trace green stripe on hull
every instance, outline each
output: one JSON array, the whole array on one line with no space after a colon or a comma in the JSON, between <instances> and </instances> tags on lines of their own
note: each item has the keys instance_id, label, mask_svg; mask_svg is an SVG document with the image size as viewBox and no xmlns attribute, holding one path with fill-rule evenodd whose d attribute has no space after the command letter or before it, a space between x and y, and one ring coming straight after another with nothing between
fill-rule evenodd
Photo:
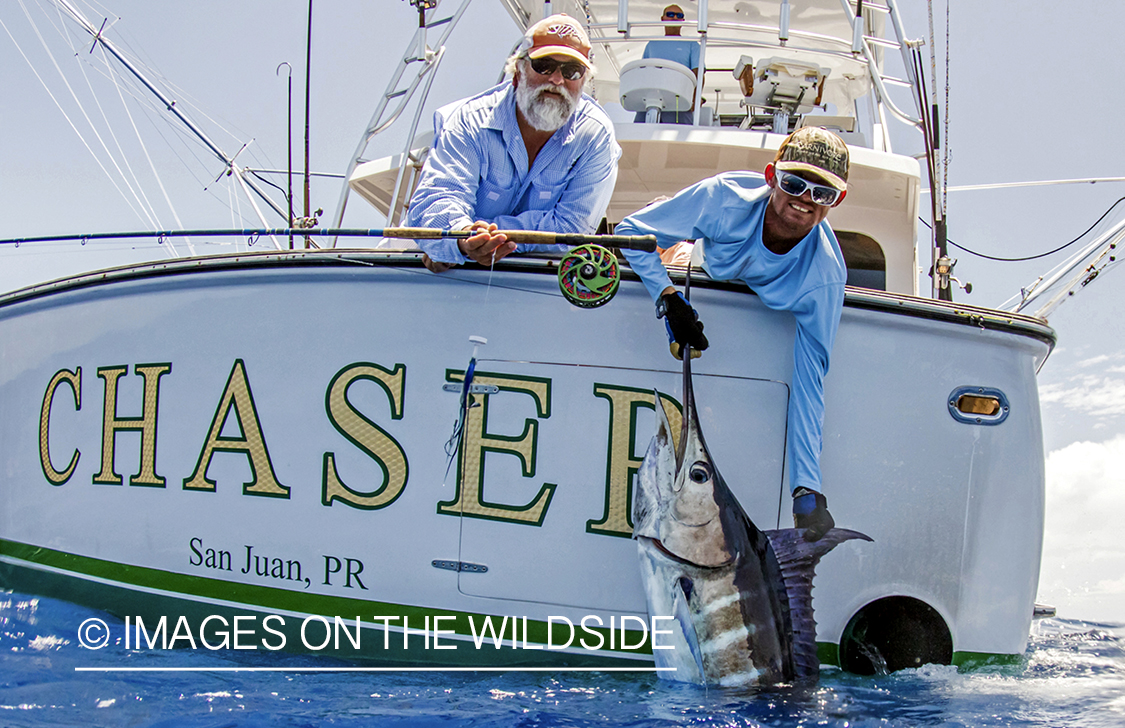
<instances>
[{"instance_id":1,"label":"green stripe on hull","mask_svg":"<svg viewBox=\"0 0 1125 728\"><path fill-rule=\"evenodd\" d=\"M839 647L836 643L817 642L817 652L819 663L822 665L840 666Z\"/></svg>"},{"instance_id":2,"label":"green stripe on hull","mask_svg":"<svg viewBox=\"0 0 1125 728\"><path fill-rule=\"evenodd\" d=\"M455 632L468 635L468 616L482 621L488 615L323 595L302 594L278 588L230 582L121 564L0 539L0 555L72 573L62 574L0 562L0 587L20 592L56 598L111 613L121 618L141 616L150 625L164 615L172 622L182 614L194 625L212 613L229 619L241 614L267 615L278 611L320 615L359 616L369 622L374 615L396 615L410 618L415 626L437 615L457 616ZM411 634L405 649L400 632L392 632L386 643L381 630L365 629L360 650L336 650L324 649L314 654L395 666L495 667L500 666L616 667L646 668L652 662L585 651L576 652L513 648L509 637L498 650L488 638L478 651L473 642L456 641L457 650L428 650L421 635ZM1023 655L955 651L952 663L963 670L1020 664ZM818 656L822 665L840 666L839 647L834 643L818 642ZM528 619L527 638L529 646L547 643L547 623ZM288 618L284 629L287 648L302 652L298 618ZM251 605L246 608L214 605L200 600L216 600ZM641 633L631 629L625 633L630 645L640 641ZM651 656L648 643L629 654ZM130 586L167 592L159 595L135 590ZM89 577L117 582L123 586L93 582ZM523 632L521 621L518 644L522 644ZM608 629L598 631L608 638Z\"/></svg>"},{"instance_id":3,"label":"green stripe on hull","mask_svg":"<svg viewBox=\"0 0 1125 728\"><path fill-rule=\"evenodd\" d=\"M976 669L989 666L998 666L1017 665L1021 663L1023 658L1021 655L973 652L953 652L952 664L956 666L962 671ZM841 666L839 646L834 643L818 642L818 657L821 665Z\"/></svg>"},{"instance_id":4,"label":"green stripe on hull","mask_svg":"<svg viewBox=\"0 0 1125 728\"><path fill-rule=\"evenodd\" d=\"M952 664L956 665L961 671L977 669L992 666L1005 666L1020 665L1024 659L1024 655L959 651L954 653L952 660Z\"/></svg>"},{"instance_id":5,"label":"green stripe on hull","mask_svg":"<svg viewBox=\"0 0 1125 728\"><path fill-rule=\"evenodd\" d=\"M301 594L276 588L230 582L115 563L0 539L0 555L68 572L64 574L0 561L0 588L60 599L107 612L120 618L140 616L150 629L161 617L168 617L168 635L181 614L187 618L197 636L196 628L206 616L266 615L281 612L344 617L353 628L356 615L369 626L374 616L391 615L410 618L411 633L405 647L402 632L392 631L385 642L383 629L364 629L360 650L354 650L344 637L339 651L328 648L314 652L318 655L404 666L493 667L501 666L600 667L652 668L650 644L634 650L615 650L621 657L605 654L612 651L534 649L548 642L547 622L527 619L526 650L523 620L519 623L517 647L512 646L510 621L503 645L497 649L489 636L477 650L474 642L450 638L448 631L470 636L469 617L479 624L490 615L497 624L505 615L491 615L313 594ZM456 649L427 649L421 630L426 619L438 616L456 617L443 623L442 645L456 645ZM306 652L299 634L301 618L285 616L286 651ZM625 638L631 646L643 640L643 632L626 629ZM555 624L555 644L566 639L566 625ZM251 605L246 607L210 604L205 599ZM90 578L110 580L119 584L103 584ZM609 643L609 630L597 630ZM130 587L157 590L164 593L143 592ZM595 636L586 634L587 644L596 642Z\"/></svg>"}]
</instances>

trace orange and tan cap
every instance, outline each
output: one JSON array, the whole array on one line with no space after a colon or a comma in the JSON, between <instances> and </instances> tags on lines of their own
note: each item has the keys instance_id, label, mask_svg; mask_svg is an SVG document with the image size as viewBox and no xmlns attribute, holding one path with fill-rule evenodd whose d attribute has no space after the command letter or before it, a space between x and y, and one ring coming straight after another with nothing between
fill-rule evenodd
<instances>
[{"instance_id":1,"label":"orange and tan cap","mask_svg":"<svg viewBox=\"0 0 1125 728\"><path fill-rule=\"evenodd\" d=\"M563 55L578 61L588 68L592 68L589 58L591 46L587 33L576 20L565 14L556 14L539 21L528 29L520 46L520 51L525 52L529 58L535 59L551 55Z\"/></svg>"}]
</instances>

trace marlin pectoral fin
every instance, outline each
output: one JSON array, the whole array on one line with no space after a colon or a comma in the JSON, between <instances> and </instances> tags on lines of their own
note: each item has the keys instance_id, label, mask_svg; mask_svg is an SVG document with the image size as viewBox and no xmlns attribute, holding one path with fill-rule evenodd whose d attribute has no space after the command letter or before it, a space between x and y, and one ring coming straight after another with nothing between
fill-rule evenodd
<instances>
[{"instance_id":1,"label":"marlin pectoral fin","mask_svg":"<svg viewBox=\"0 0 1125 728\"><path fill-rule=\"evenodd\" d=\"M689 602L692 588L692 581L687 577L680 577L672 587L673 616L675 623L683 638L693 662L681 657L678 661L678 672L687 672L689 666L694 665L695 675L683 674L676 674L675 680L700 684L704 683L704 671L702 661L702 655Z\"/></svg>"},{"instance_id":2,"label":"marlin pectoral fin","mask_svg":"<svg viewBox=\"0 0 1125 728\"><path fill-rule=\"evenodd\" d=\"M798 678L816 676L819 671L816 641L816 626L812 605L812 584L816 566L821 558L839 544L849 540L874 541L868 536L854 530L832 528L821 539L812 542L804 540L803 529L790 528L763 532L769 540L781 570L789 606L789 612L792 628L794 669Z\"/></svg>"}]
</instances>

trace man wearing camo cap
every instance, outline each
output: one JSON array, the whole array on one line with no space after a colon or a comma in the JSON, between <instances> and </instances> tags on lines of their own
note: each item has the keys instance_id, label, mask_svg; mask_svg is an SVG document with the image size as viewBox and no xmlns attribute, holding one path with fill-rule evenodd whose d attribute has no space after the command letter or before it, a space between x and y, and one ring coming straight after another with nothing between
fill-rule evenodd
<instances>
[{"instance_id":1,"label":"man wearing camo cap","mask_svg":"<svg viewBox=\"0 0 1125 728\"><path fill-rule=\"evenodd\" d=\"M794 369L788 415L787 448L795 525L806 530L807 540L817 540L834 525L821 490L820 460L824 406L823 383L843 307L846 266L836 237L826 221L829 210L842 202L846 194L849 160L847 145L836 135L822 128L803 127L784 139L773 163L766 165L764 177L750 172L727 172L695 184L666 201L657 202L624 219L614 230L618 235L655 235L664 249L682 240L697 240L702 247L703 268L713 280L742 280L770 309L791 311L796 319ZM634 271L640 275L657 306L657 317L664 318L672 353L680 359L682 347L690 345L693 358L710 345L695 310L674 287L659 257L654 253L623 251Z\"/></svg>"},{"instance_id":2,"label":"man wearing camo cap","mask_svg":"<svg viewBox=\"0 0 1125 728\"><path fill-rule=\"evenodd\" d=\"M518 245L507 240L503 230L529 230L585 234L593 233L602 219L616 181L620 152L609 116L582 88L592 73L589 38L579 22L560 13L532 25L505 67L512 80L435 114L435 143L426 161L418 187L411 200L405 225L416 227L477 231L469 239L418 241L425 253L424 262L431 271L440 272L471 260L486 266L515 251L566 250L565 246Z\"/></svg>"}]
</instances>

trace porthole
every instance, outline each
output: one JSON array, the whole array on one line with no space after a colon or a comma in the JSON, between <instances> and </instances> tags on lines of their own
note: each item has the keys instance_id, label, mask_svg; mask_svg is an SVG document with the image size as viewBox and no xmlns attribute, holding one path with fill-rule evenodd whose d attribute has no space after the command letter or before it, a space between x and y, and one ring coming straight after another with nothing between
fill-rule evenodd
<instances>
[{"instance_id":1,"label":"porthole","mask_svg":"<svg viewBox=\"0 0 1125 728\"><path fill-rule=\"evenodd\" d=\"M948 396L948 409L954 419L962 423L982 425L998 425L1006 419L1011 409L1006 395L999 389L980 386L964 386L956 389Z\"/></svg>"}]
</instances>

